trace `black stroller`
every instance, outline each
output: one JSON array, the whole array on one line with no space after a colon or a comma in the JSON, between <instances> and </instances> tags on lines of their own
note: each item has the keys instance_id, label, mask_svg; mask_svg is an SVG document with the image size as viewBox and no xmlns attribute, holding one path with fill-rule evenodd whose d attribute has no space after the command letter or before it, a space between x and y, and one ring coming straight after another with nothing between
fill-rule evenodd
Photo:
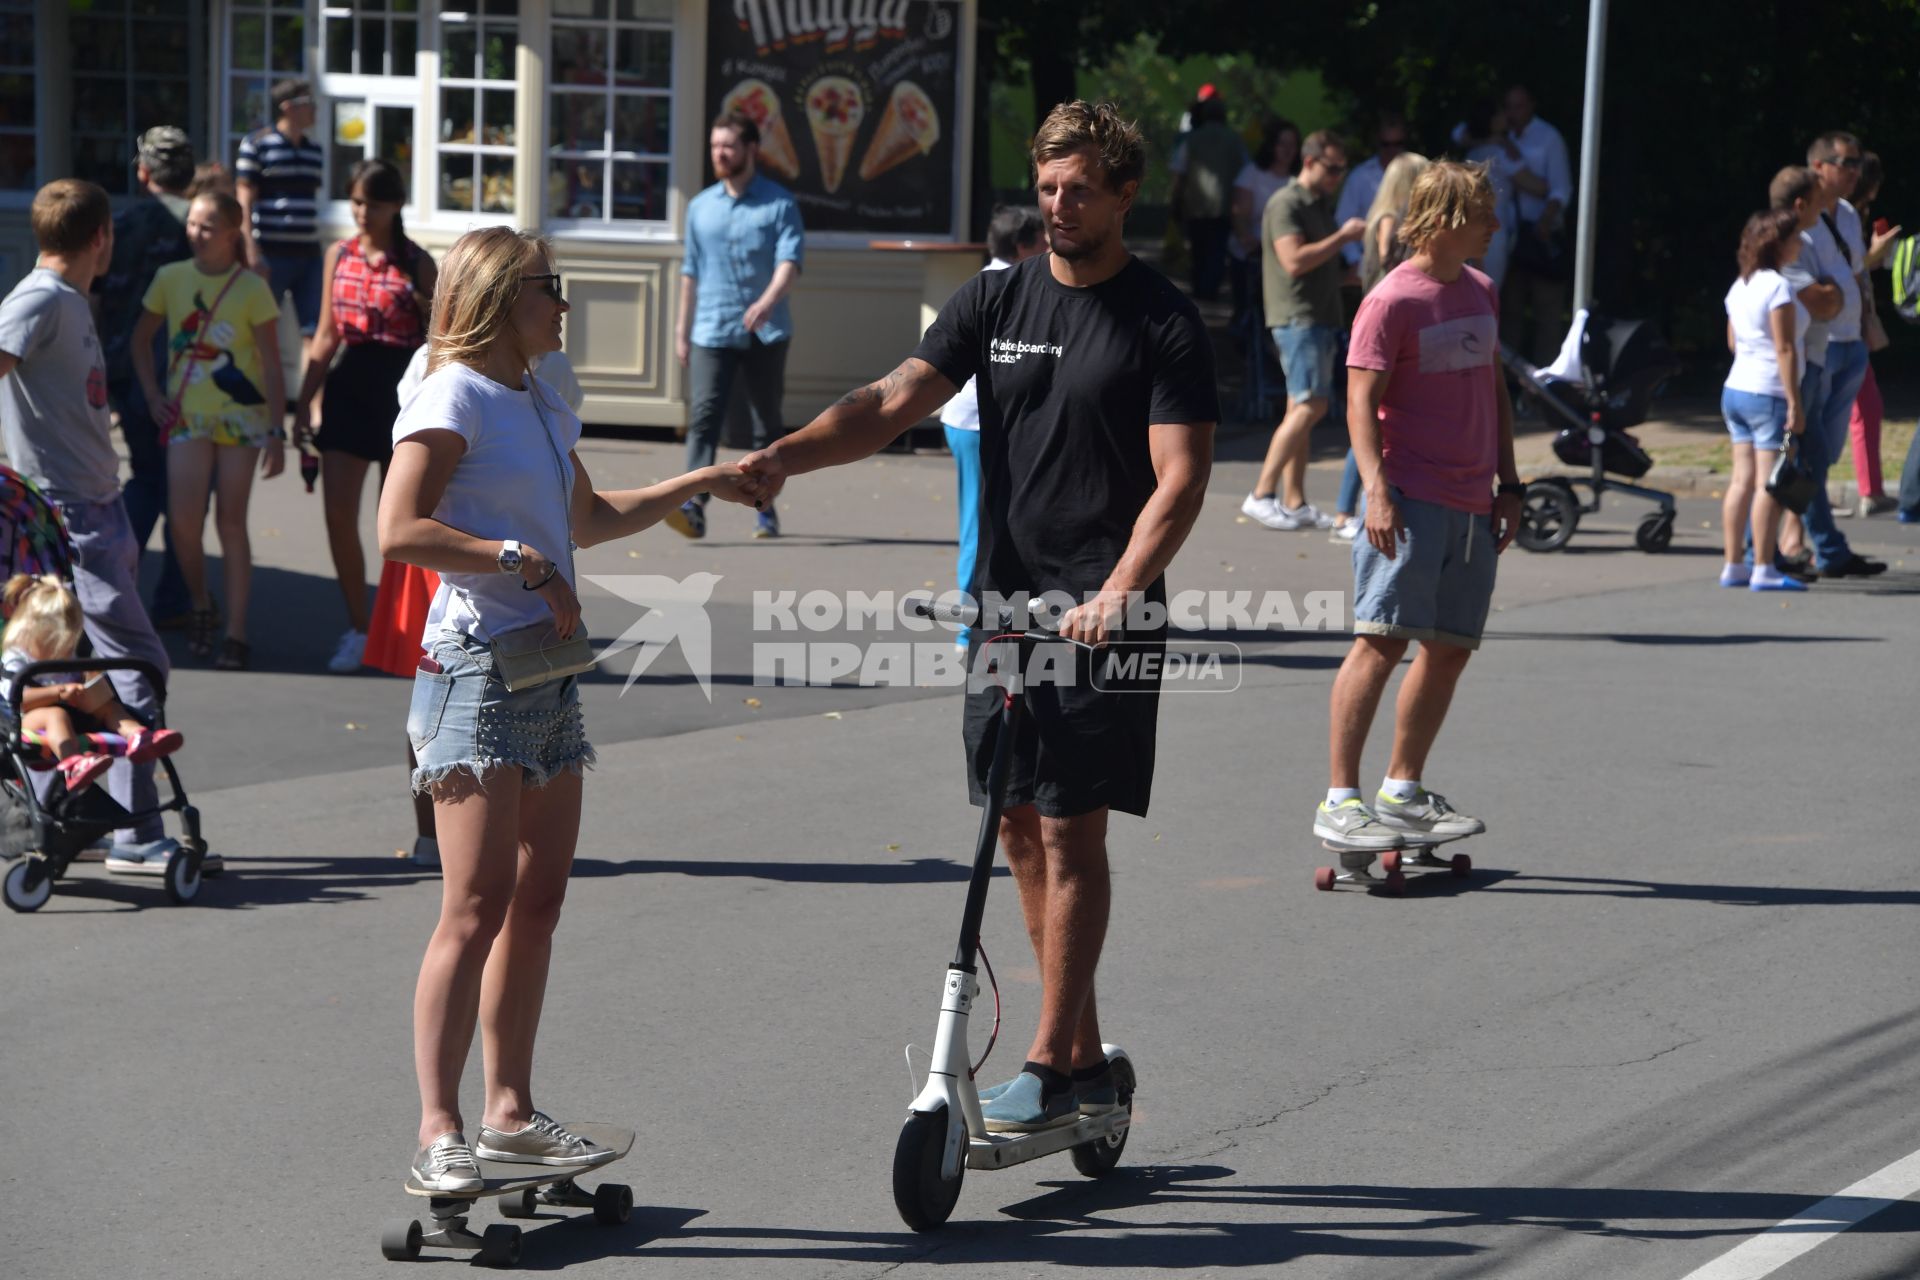
<instances>
[{"instance_id":1,"label":"black stroller","mask_svg":"<svg viewBox=\"0 0 1920 1280\"><path fill-rule=\"evenodd\" d=\"M168 780L172 797L147 813L131 814L97 785L69 794L49 752L20 733L23 688L38 674L86 674L131 670L150 681L162 703L154 727L164 728L165 681L158 670L143 660L76 657L27 665L16 678L0 713L0 736L5 737L0 768L0 858L6 859L0 897L15 912L32 912L48 902L54 884L85 849L101 837L155 813L180 812L182 831L179 851L169 860L163 882L170 900L183 904L197 897L204 874L215 874L220 861L209 862L197 811L188 801L170 756L156 761ZM0 582L16 573L51 573L72 584L72 549L57 509L15 472L0 465ZM50 781L37 789L33 774L50 772ZM94 735L104 748L106 735Z\"/></svg>"},{"instance_id":2,"label":"black stroller","mask_svg":"<svg viewBox=\"0 0 1920 1280\"><path fill-rule=\"evenodd\" d=\"M1636 480L1651 468L1651 458L1625 429L1643 422L1665 381L1679 372L1679 361L1649 321L1612 320L1583 310L1554 370L1538 369L1503 347L1502 360L1515 382L1551 417L1563 424L1553 443L1554 452L1565 464L1591 468L1589 477L1550 477L1530 482L1524 495L1522 520L1515 540L1528 551L1547 552L1563 548L1574 533L1581 515L1599 511L1604 493L1613 490L1657 503L1659 509L1640 520L1634 539L1640 550L1657 554L1670 546L1677 509L1672 494L1607 477L1609 473ZM1581 502L1577 485L1591 488L1591 500ZM1577 346L1577 375L1568 370Z\"/></svg>"}]
</instances>

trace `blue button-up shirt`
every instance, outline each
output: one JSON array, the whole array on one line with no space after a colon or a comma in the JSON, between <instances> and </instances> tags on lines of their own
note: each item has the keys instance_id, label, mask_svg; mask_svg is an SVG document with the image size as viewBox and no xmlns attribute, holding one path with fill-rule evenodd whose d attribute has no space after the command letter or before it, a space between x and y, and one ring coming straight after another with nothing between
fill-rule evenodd
<instances>
[{"instance_id":1,"label":"blue button-up shirt","mask_svg":"<svg viewBox=\"0 0 1920 1280\"><path fill-rule=\"evenodd\" d=\"M698 346L744 348L751 342L743 321L745 310L765 292L779 262L802 263L804 233L797 204L786 189L757 173L741 196L731 196L724 183L716 183L689 201L683 275L697 284L696 305L690 341ZM765 343L779 342L792 336L789 302L783 297L755 333Z\"/></svg>"}]
</instances>

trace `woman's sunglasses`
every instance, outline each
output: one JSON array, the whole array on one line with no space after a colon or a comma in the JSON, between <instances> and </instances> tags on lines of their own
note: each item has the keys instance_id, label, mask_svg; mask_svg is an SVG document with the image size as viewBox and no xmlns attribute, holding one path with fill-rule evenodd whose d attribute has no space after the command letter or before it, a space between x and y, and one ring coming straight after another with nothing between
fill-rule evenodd
<instances>
[{"instance_id":1,"label":"woman's sunglasses","mask_svg":"<svg viewBox=\"0 0 1920 1280\"><path fill-rule=\"evenodd\" d=\"M562 284L562 277L559 273L530 274L520 278L524 282L539 281L544 282L543 291L556 303L565 302Z\"/></svg>"}]
</instances>

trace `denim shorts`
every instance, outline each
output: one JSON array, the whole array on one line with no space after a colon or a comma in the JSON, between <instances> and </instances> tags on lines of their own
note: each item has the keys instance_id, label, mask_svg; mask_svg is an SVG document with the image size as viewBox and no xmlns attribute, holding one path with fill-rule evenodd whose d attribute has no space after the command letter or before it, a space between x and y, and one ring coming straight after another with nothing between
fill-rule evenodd
<instances>
[{"instance_id":1,"label":"denim shorts","mask_svg":"<svg viewBox=\"0 0 1920 1280\"><path fill-rule=\"evenodd\" d=\"M425 793L433 784L465 768L481 781L493 767L521 767L525 786L541 787L564 770L579 773L595 764L595 754L585 735L575 676L511 694L493 675L490 649L479 639L447 633L430 640L426 655L441 666L441 672L416 671L406 728L418 764L411 778L414 791Z\"/></svg>"},{"instance_id":2,"label":"denim shorts","mask_svg":"<svg viewBox=\"0 0 1920 1280\"><path fill-rule=\"evenodd\" d=\"M1351 555L1355 574L1354 632L1422 641L1433 640L1472 650L1480 647L1495 582L1497 557L1490 515L1475 515L1405 496L1397 487L1392 489L1405 533L1392 560L1371 545L1364 530L1356 537Z\"/></svg>"},{"instance_id":3,"label":"denim shorts","mask_svg":"<svg viewBox=\"0 0 1920 1280\"><path fill-rule=\"evenodd\" d=\"M1331 327L1302 323L1297 323L1270 329L1285 375L1289 402L1300 403L1315 399L1329 399L1332 390L1334 361L1339 334Z\"/></svg>"},{"instance_id":4,"label":"denim shorts","mask_svg":"<svg viewBox=\"0 0 1920 1280\"><path fill-rule=\"evenodd\" d=\"M1721 404L1724 419L1733 442L1750 444L1761 450L1779 451L1783 446L1789 404L1784 397L1738 390L1725 386Z\"/></svg>"},{"instance_id":5,"label":"denim shorts","mask_svg":"<svg viewBox=\"0 0 1920 1280\"><path fill-rule=\"evenodd\" d=\"M316 330L321 308L321 295L324 272L324 254L317 249L313 252L279 252L263 245L263 254L268 267L270 286L277 305L283 296L291 294L298 323L303 335L312 336Z\"/></svg>"}]
</instances>

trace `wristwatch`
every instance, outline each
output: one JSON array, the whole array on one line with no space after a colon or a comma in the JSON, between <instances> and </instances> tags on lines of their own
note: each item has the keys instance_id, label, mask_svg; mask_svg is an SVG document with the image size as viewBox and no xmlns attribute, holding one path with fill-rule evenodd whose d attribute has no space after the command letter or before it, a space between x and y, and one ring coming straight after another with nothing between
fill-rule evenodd
<instances>
[{"instance_id":1,"label":"wristwatch","mask_svg":"<svg viewBox=\"0 0 1920 1280\"><path fill-rule=\"evenodd\" d=\"M501 573L518 575L522 566L522 554L521 545L517 540L506 539L498 556L498 563Z\"/></svg>"},{"instance_id":2,"label":"wristwatch","mask_svg":"<svg viewBox=\"0 0 1920 1280\"><path fill-rule=\"evenodd\" d=\"M1524 498L1527 487L1524 483L1516 482L1512 483L1501 483L1497 485L1496 491L1498 495L1505 495L1510 494Z\"/></svg>"}]
</instances>

